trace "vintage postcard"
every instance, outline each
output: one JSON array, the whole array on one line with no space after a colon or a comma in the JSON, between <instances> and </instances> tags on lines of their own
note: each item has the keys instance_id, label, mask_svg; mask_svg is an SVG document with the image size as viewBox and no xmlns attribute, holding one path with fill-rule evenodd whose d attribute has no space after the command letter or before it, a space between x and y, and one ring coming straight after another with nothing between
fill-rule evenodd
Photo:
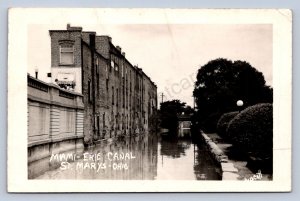
<instances>
[{"instance_id":1,"label":"vintage postcard","mask_svg":"<svg viewBox=\"0 0 300 201\"><path fill-rule=\"evenodd\" d=\"M291 191L291 166L292 46L292 11L285 9L145 9L11 8L9 12L8 83L8 141L7 182L9 192L285 192Z\"/></svg>"}]
</instances>

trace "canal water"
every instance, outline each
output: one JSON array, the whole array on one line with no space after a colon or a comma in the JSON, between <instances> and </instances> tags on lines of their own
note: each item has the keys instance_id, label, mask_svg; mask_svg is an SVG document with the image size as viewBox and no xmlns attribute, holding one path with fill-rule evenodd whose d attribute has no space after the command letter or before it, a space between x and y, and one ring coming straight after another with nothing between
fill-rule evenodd
<instances>
[{"instance_id":1,"label":"canal water","mask_svg":"<svg viewBox=\"0 0 300 201\"><path fill-rule=\"evenodd\" d=\"M29 179L96 179L119 180L220 180L220 169L215 163L205 146L200 144L196 145L189 139L163 139L154 135L140 135L142 136L126 137L121 139L106 141L102 142L96 146L85 149L72 150L68 152L51 156L51 157L28 164Z\"/></svg>"}]
</instances>

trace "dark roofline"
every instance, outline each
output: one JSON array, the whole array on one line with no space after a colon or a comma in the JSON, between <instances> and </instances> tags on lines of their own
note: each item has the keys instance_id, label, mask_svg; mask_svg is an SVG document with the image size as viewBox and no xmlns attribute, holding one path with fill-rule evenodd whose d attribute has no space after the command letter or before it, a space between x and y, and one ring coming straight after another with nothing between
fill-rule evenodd
<instances>
[{"instance_id":1,"label":"dark roofline","mask_svg":"<svg viewBox=\"0 0 300 201\"><path fill-rule=\"evenodd\" d=\"M137 68L142 74L143 75L157 88L156 84L152 81L150 77L144 72L142 68L137 67Z\"/></svg>"},{"instance_id":2,"label":"dark roofline","mask_svg":"<svg viewBox=\"0 0 300 201\"><path fill-rule=\"evenodd\" d=\"M123 57L126 62L135 70L136 70L136 67L125 57L127 56L125 56L121 53L120 52L120 56ZM113 41L109 41L109 45L113 47L113 48L119 52L119 51L116 47L112 42ZM111 36L101 35L102 36L110 37Z\"/></svg>"},{"instance_id":3,"label":"dark roofline","mask_svg":"<svg viewBox=\"0 0 300 201\"><path fill-rule=\"evenodd\" d=\"M83 32L80 30L49 30L50 34L52 32Z\"/></svg>"},{"instance_id":4,"label":"dark roofline","mask_svg":"<svg viewBox=\"0 0 300 201\"><path fill-rule=\"evenodd\" d=\"M96 32L94 31L82 31L82 33L91 33L96 34Z\"/></svg>"}]
</instances>

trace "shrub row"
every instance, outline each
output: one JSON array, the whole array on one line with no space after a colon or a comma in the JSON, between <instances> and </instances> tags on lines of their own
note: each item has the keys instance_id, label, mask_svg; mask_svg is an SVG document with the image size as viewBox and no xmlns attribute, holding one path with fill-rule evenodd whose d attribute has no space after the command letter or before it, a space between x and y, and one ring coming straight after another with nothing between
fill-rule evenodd
<instances>
[{"instance_id":1,"label":"shrub row","mask_svg":"<svg viewBox=\"0 0 300 201\"><path fill-rule=\"evenodd\" d=\"M232 141L234 145L245 151L250 152L254 155L258 155L261 157L270 157L272 153L273 143L273 109L272 104L265 103L263 104L258 104L247 108L237 115L229 122L227 130L227 134Z\"/></svg>"},{"instance_id":2,"label":"shrub row","mask_svg":"<svg viewBox=\"0 0 300 201\"><path fill-rule=\"evenodd\" d=\"M266 103L262 103L247 108L239 113L237 112L232 112L222 115L218 122L217 129L219 134L223 137L225 137L232 142L232 143L237 151L238 149L240 153L248 153L249 158L262 161L263 168L267 168L272 169L273 138L273 109L272 104Z\"/></svg>"},{"instance_id":3,"label":"shrub row","mask_svg":"<svg viewBox=\"0 0 300 201\"><path fill-rule=\"evenodd\" d=\"M227 137L226 134L226 130L227 132L228 125L230 122L239 112L235 111L237 112L231 112L223 114L220 118L217 124L217 133L223 137Z\"/></svg>"}]
</instances>

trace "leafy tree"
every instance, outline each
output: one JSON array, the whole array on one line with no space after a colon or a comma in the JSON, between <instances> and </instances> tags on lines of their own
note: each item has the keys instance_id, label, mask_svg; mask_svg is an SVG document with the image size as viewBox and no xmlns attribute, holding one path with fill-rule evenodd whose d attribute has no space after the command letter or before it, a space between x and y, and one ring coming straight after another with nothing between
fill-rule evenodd
<instances>
[{"instance_id":1,"label":"leafy tree","mask_svg":"<svg viewBox=\"0 0 300 201\"><path fill-rule=\"evenodd\" d=\"M195 112L194 111L191 107L192 106L186 106L183 110L183 112L187 115L191 115Z\"/></svg>"},{"instance_id":2,"label":"leafy tree","mask_svg":"<svg viewBox=\"0 0 300 201\"><path fill-rule=\"evenodd\" d=\"M273 100L272 88L266 85L264 77L262 73L258 71L248 63L244 61L235 61L233 62L226 59L220 58L208 62L198 70L197 79L195 83L195 88L193 93L195 98L198 110L197 117L201 127L205 130L210 131L215 131L217 122L220 116L224 113L237 110L236 101L239 100L243 100L245 107L259 103L271 103Z\"/></svg>"},{"instance_id":3,"label":"leafy tree","mask_svg":"<svg viewBox=\"0 0 300 201\"><path fill-rule=\"evenodd\" d=\"M179 101L181 100L173 100L169 101L162 102L160 108L161 123L161 127L169 129L169 131L171 134L175 134L177 133L178 123L178 115L185 111L185 107L186 103L182 102Z\"/></svg>"}]
</instances>

